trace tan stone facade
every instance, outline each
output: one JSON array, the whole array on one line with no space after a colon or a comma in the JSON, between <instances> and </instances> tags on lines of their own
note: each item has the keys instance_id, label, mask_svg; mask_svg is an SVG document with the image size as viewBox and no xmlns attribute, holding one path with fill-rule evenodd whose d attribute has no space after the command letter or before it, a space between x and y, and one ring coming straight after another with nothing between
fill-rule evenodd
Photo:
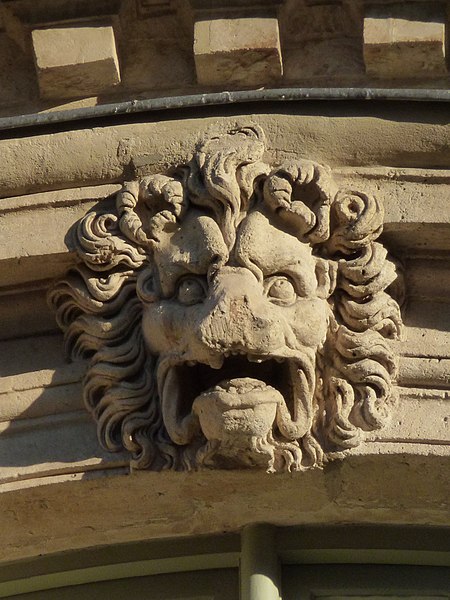
<instances>
[{"instance_id":1,"label":"tan stone facade","mask_svg":"<svg viewBox=\"0 0 450 600\"><path fill-rule=\"evenodd\" d=\"M237 598L239 560L242 599L290 598L301 587L288 565L320 562L332 581L337 581L330 562L442 566L446 562L444 536L449 520L449 345L450 146L446 3L434 2L286 2L230 3L128 1L108 2L6 0L0 6L0 409L0 598L32 592L62 599L64 586L112 580L130 577L147 581L158 597ZM273 587L258 593L251 589L253 560L267 562ZM206 577L196 596L183 577L202 571ZM145 379L142 404L133 404L141 377L154 371L157 384ZM438 577L423 586L423 597L442 594ZM379 594L369 572L366 582L372 596ZM55 313L66 332L67 357ZM155 447L165 459L146 460ZM354 594L331 586L328 595ZM305 580L316 590L314 568ZM155 367L169 361L164 377ZM113 354L124 343L130 354ZM346 538L346 523L358 529ZM126 302L109 308L122 293ZM274 527L251 529L260 522Z\"/></svg>"}]
</instances>

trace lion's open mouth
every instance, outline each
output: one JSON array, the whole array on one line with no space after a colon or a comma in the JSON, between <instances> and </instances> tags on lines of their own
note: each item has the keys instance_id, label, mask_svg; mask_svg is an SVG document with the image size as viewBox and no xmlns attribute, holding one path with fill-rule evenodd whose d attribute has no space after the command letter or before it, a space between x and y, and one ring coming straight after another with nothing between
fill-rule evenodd
<instances>
[{"instance_id":1,"label":"lion's open mouth","mask_svg":"<svg viewBox=\"0 0 450 600\"><path fill-rule=\"evenodd\" d=\"M192 409L195 399L204 394L219 384L227 386L231 382L246 379L261 382L261 387L268 386L280 392L292 417L296 393L295 383L300 366L296 360L279 357L253 357L242 354L225 358L221 369L213 369L208 365L191 361L182 363L163 369L159 382L164 421L169 434L173 440L180 444L188 444L194 433L194 426L192 422Z\"/></svg>"},{"instance_id":2,"label":"lion's open mouth","mask_svg":"<svg viewBox=\"0 0 450 600\"><path fill-rule=\"evenodd\" d=\"M183 402L179 407L181 416L190 412L193 402L197 396L222 382L245 377L258 380L279 390L288 403L292 396L291 377L288 360L279 359L280 363L274 359L263 360L259 363L249 361L247 357L242 355L225 358L222 369L215 370L204 364L197 364L193 366L181 365L175 368L178 377L183 386Z\"/></svg>"}]
</instances>

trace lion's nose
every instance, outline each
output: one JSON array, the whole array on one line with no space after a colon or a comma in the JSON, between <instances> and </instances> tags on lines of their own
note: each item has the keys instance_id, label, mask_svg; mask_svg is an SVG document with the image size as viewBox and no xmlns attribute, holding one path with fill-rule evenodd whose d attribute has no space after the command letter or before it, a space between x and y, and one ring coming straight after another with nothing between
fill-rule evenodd
<instances>
[{"instance_id":1,"label":"lion's nose","mask_svg":"<svg viewBox=\"0 0 450 600\"><path fill-rule=\"evenodd\" d=\"M267 303L263 302L262 288L252 273L246 269L234 269L228 268L226 272L217 277L213 285L213 290L208 305L208 313L200 324L199 331L203 343L216 350L223 351L236 349L251 352L267 352L273 344L271 342L274 332L274 323L267 310Z\"/></svg>"},{"instance_id":2,"label":"lion's nose","mask_svg":"<svg viewBox=\"0 0 450 600\"><path fill-rule=\"evenodd\" d=\"M251 304L240 298L225 299L217 304L202 324L200 331L203 342L217 350L236 349L246 349L250 351L261 351L268 343L271 333L271 320L256 313Z\"/></svg>"}]
</instances>

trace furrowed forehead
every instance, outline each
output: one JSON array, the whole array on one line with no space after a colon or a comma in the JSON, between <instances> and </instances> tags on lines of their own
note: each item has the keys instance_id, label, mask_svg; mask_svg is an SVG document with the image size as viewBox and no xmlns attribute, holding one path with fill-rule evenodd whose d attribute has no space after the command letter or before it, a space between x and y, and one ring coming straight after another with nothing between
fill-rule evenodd
<instances>
[{"instance_id":1,"label":"furrowed forehead","mask_svg":"<svg viewBox=\"0 0 450 600\"><path fill-rule=\"evenodd\" d=\"M315 267L315 260L312 254L312 249L310 245L301 242L294 236L272 225L262 212L256 211L247 216L241 225L240 231L236 245L235 253L238 260L244 264L250 263L257 266L264 275L284 271L288 268L296 270L300 269L313 271Z\"/></svg>"},{"instance_id":2,"label":"furrowed forehead","mask_svg":"<svg viewBox=\"0 0 450 600\"><path fill-rule=\"evenodd\" d=\"M190 210L180 227L174 232L161 236L161 241L155 251L154 257L159 276L162 293L166 296L171 294L179 277L187 273L206 274L212 261L219 257L225 264L228 259L228 251L219 227L213 218L207 216L196 210Z\"/></svg>"}]
</instances>

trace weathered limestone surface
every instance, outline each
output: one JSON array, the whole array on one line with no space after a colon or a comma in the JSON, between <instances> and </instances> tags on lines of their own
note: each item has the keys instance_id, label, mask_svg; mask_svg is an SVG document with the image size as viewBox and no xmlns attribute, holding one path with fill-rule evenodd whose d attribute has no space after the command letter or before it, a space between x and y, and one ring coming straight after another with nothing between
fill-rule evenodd
<instances>
[{"instance_id":1,"label":"weathered limestone surface","mask_svg":"<svg viewBox=\"0 0 450 600\"><path fill-rule=\"evenodd\" d=\"M369 9L364 20L364 57L367 73L383 78L399 78L403 79L420 76L426 78L430 78L437 75L443 75L447 72L445 53L445 17L443 11L439 11L439 7L421 5L415 6L388 5Z\"/></svg>"},{"instance_id":2,"label":"weathered limestone surface","mask_svg":"<svg viewBox=\"0 0 450 600\"><path fill-rule=\"evenodd\" d=\"M94 474L76 474L45 478L41 487L7 485L1 497L2 509L0 516L3 540L0 550L0 558L5 561L34 556L44 549L48 553L78 548L108 545L123 542L240 530L245 524L269 521L278 525L352 523L431 524L445 527L448 523L448 479L446 473L449 458L434 456L410 456L400 455L384 459L375 453L372 457L354 457L325 471L311 471L301 474L271 477L261 472L216 471L199 473L165 473L140 472L128 475L112 469ZM361 470L367 475L361 485Z\"/></svg>"},{"instance_id":3,"label":"weathered limestone surface","mask_svg":"<svg viewBox=\"0 0 450 600\"><path fill-rule=\"evenodd\" d=\"M205 137L209 131L220 134L234 127L240 127L248 123L248 116L238 115L232 119L221 116L189 118L179 120L176 128L170 118L163 120L151 117L144 122L51 133L14 139L0 139L3 175L0 181L0 198L51 190L120 182L129 178L134 172L133 159L139 158L144 165L139 174L154 173L166 168L167 164L180 164L188 160L199 139L199 129ZM298 115L282 114L271 115L264 113L252 116L252 121L264 127L270 141L273 160L280 162L297 153L302 157L314 156L316 161L335 167L385 167L388 181L391 167L394 179L397 169L426 169L429 164L433 172L447 169L450 161L450 134L448 122L448 109L445 103L433 105L433 119L424 110L420 103L411 103L408 120L404 119L404 107L402 103L394 103L380 113L369 104L358 105L351 113L351 120L343 114L338 104L323 106L321 114L317 114L317 106L303 105ZM414 194L414 207L421 204ZM446 201L440 195L438 201ZM394 184L393 193L398 193Z\"/></svg>"},{"instance_id":4,"label":"weathered limestone surface","mask_svg":"<svg viewBox=\"0 0 450 600\"><path fill-rule=\"evenodd\" d=\"M31 35L41 96L45 98L82 96L97 94L109 90L120 82L120 72L113 28L109 26L102 26L80 27L58 27L33 30Z\"/></svg>"},{"instance_id":5,"label":"weathered limestone surface","mask_svg":"<svg viewBox=\"0 0 450 600\"><path fill-rule=\"evenodd\" d=\"M354 590L349 594L330 587L325 596L351 597L366 589L366 570L387 568L393 577L376 577L374 596L396 585L401 563L434 565L419 568L415 597L444 598L437 588L436 565L443 565L450 493L450 128L448 115L450 3L437 0L38 0L0 0L0 597L46 598L135 596L237 598L239 562L245 579L243 554L248 525L268 523L269 542L250 548L250 563L273 545L285 572L301 564L301 586L308 569L316 570L320 590L328 590L320 561ZM374 96L434 96L435 102L367 100ZM363 101L311 101L312 95L367 98ZM182 583L195 576L194 593ZM274 536L271 524L288 527Z\"/></svg>"},{"instance_id":6,"label":"weathered limestone surface","mask_svg":"<svg viewBox=\"0 0 450 600\"><path fill-rule=\"evenodd\" d=\"M208 85L226 85L230 84L248 86L272 83L280 79L283 71L280 44L278 22L277 18L268 18L248 17L246 18L200 20L195 23L194 36L194 53L198 83Z\"/></svg>"}]
</instances>

